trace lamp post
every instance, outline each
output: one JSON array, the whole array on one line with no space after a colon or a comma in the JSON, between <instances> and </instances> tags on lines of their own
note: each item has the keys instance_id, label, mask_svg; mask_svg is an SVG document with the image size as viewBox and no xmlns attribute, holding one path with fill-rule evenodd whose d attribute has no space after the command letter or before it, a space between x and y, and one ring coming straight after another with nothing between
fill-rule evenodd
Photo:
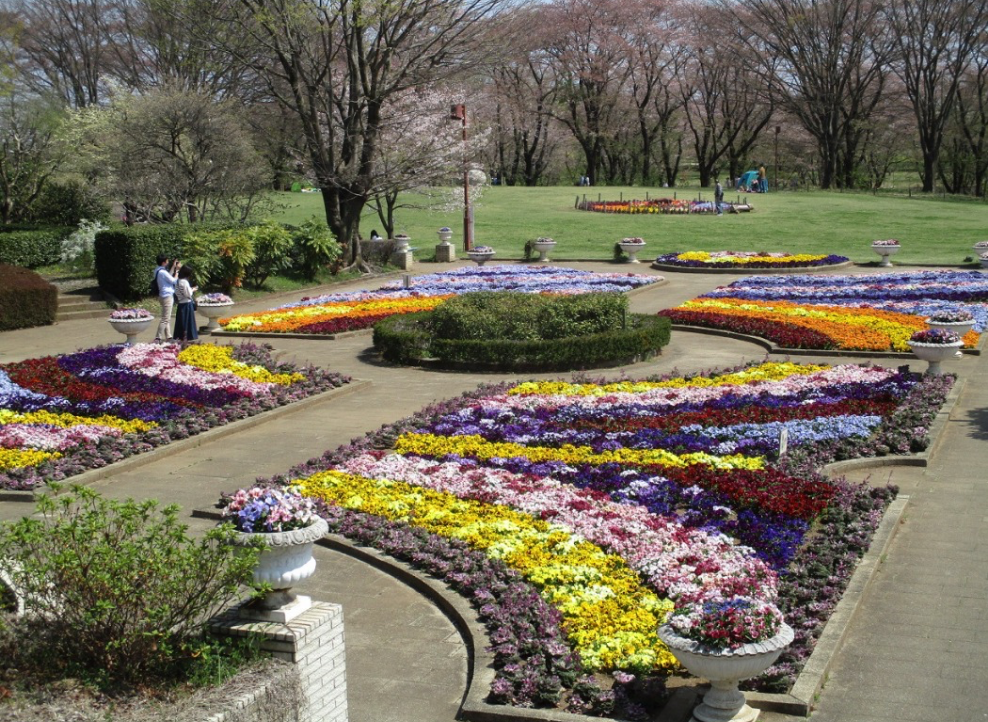
<instances>
[{"instance_id":1,"label":"lamp post","mask_svg":"<svg viewBox=\"0 0 988 722\"><path fill-rule=\"evenodd\" d=\"M473 244L473 240L469 192L469 169L466 156L467 146L467 120L465 106L464 104L451 105L450 118L462 121L462 137L464 145L464 159L463 180L464 202L464 251L471 251Z\"/></svg>"},{"instance_id":2,"label":"lamp post","mask_svg":"<svg viewBox=\"0 0 988 722\"><path fill-rule=\"evenodd\" d=\"M775 126L774 145L774 153L775 157L774 170L774 189L777 193L779 190L778 180L779 168L778 144L781 127L777 125Z\"/></svg>"}]
</instances>

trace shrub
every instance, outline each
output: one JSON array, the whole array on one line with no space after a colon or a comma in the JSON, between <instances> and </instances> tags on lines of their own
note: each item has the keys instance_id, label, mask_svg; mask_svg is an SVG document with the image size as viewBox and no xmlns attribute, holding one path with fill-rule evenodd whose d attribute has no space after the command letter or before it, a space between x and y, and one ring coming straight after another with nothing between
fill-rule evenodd
<instances>
[{"instance_id":1,"label":"shrub","mask_svg":"<svg viewBox=\"0 0 988 722\"><path fill-rule=\"evenodd\" d=\"M334 265L341 259L343 250L325 223L313 217L307 220L297 227L289 229L292 235L293 245L292 257L293 261L293 267L305 278L311 280L315 278L320 268Z\"/></svg>"},{"instance_id":2,"label":"shrub","mask_svg":"<svg viewBox=\"0 0 988 722\"><path fill-rule=\"evenodd\" d=\"M58 263L61 257L62 243L75 229L70 227L44 228L32 228L28 226L0 227L0 262L27 268L33 268Z\"/></svg>"},{"instance_id":3,"label":"shrub","mask_svg":"<svg viewBox=\"0 0 988 722\"><path fill-rule=\"evenodd\" d=\"M183 254L187 263L196 271L196 283L202 285L219 285L226 292L241 286L248 267L254 262L256 255L253 238L248 227L237 227L221 229L206 229L198 230L185 237Z\"/></svg>"},{"instance_id":4,"label":"shrub","mask_svg":"<svg viewBox=\"0 0 988 722\"><path fill-rule=\"evenodd\" d=\"M173 505L158 509L156 501L111 501L84 487L76 486L61 496L44 495L38 500L37 514L0 527L0 558L16 589L24 596L30 613L19 621L17 636L25 643L16 649L18 666L52 678L78 677L106 688L173 675L176 665L201 646L202 626L250 580L258 549L233 546L230 541L235 532L228 525L211 529L202 539L193 540L177 519L178 507Z\"/></svg>"},{"instance_id":5,"label":"shrub","mask_svg":"<svg viewBox=\"0 0 988 722\"><path fill-rule=\"evenodd\" d=\"M41 224L55 226L77 226L84 219L107 223L110 219L110 207L92 188L77 181L63 183L48 183L32 206L29 215L31 221Z\"/></svg>"},{"instance_id":6,"label":"shrub","mask_svg":"<svg viewBox=\"0 0 988 722\"><path fill-rule=\"evenodd\" d=\"M433 311L422 311L417 313L401 314L388 317L373 325L373 345L386 361L401 364L416 364L430 355L431 334L429 329Z\"/></svg>"},{"instance_id":7,"label":"shrub","mask_svg":"<svg viewBox=\"0 0 988 722\"><path fill-rule=\"evenodd\" d=\"M269 220L261 224L248 228L247 232L252 241L254 250L254 260L246 266L245 278L257 287L261 287L270 275L289 269L291 265L291 253L293 245L293 238L291 233L282 225Z\"/></svg>"},{"instance_id":8,"label":"shrub","mask_svg":"<svg viewBox=\"0 0 988 722\"><path fill-rule=\"evenodd\" d=\"M42 277L30 270L0 263L0 331L54 324L58 302L58 293L56 287L46 281Z\"/></svg>"},{"instance_id":9,"label":"shrub","mask_svg":"<svg viewBox=\"0 0 988 722\"><path fill-rule=\"evenodd\" d=\"M97 220L82 219L79 224L77 229L62 242L61 261L65 263L73 263L85 269L92 270L94 263L94 257L93 253L95 237L98 232L107 229Z\"/></svg>"},{"instance_id":10,"label":"shrub","mask_svg":"<svg viewBox=\"0 0 988 722\"><path fill-rule=\"evenodd\" d=\"M159 252L172 257L181 257L185 235L195 229L190 226L174 225L144 225L128 227L118 227L96 233L94 249L97 279L102 289L125 301L140 299L146 296L156 265L156 258Z\"/></svg>"}]
</instances>

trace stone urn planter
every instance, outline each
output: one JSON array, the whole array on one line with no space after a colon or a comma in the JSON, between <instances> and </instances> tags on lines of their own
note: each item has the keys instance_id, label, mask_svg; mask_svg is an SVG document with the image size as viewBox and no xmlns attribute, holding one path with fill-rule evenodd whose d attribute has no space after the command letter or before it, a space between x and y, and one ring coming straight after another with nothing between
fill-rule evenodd
<instances>
[{"instance_id":1,"label":"stone urn planter","mask_svg":"<svg viewBox=\"0 0 988 722\"><path fill-rule=\"evenodd\" d=\"M229 310L235 304L232 301L227 303L213 303L199 302L197 310L199 313L207 318L207 326L205 330L210 333L221 329L218 319L225 316L229 315Z\"/></svg>"},{"instance_id":2,"label":"stone urn planter","mask_svg":"<svg viewBox=\"0 0 988 722\"><path fill-rule=\"evenodd\" d=\"M494 249L484 246L479 246L467 251L467 256L479 266L483 266L487 261L494 257L495 253Z\"/></svg>"},{"instance_id":3,"label":"stone urn planter","mask_svg":"<svg viewBox=\"0 0 988 722\"><path fill-rule=\"evenodd\" d=\"M891 256L895 254L900 250L901 246L896 244L889 244L873 243L870 248L881 257L880 267L892 267Z\"/></svg>"},{"instance_id":4,"label":"stone urn planter","mask_svg":"<svg viewBox=\"0 0 988 722\"><path fill-rule=\"evenodd\" d=\"M124 319L125 318L111 318L107 319L114 330L126 336L126 345L130 346L137 342L136 340L138 335L148 329L155 320L153 316L148 317Z\"/></svg>"},{"instance_id":5,"label":"stone urn planter","mask_svg":"<svg viewBox=\"0 0 988 722\"><path fill-rule=\"evenodd\" d=\"M969 332L973 329L976 322L974 318L963 320L938 320L935 315L926 319L927 325L932 329L939 329L956 333L962 339ZM955 357L962 357L963 353L959 350L955 352Z\"/></svg>"},{"instance_id":6,"label":"stone urn planter","mask_svg":"<svg viewBox=\"0 0 988 722\"><path fill-rule=\"evenodd\" d=\"M908 344L915 355L920 359L928 362L927 374L938 375L942 373L940 362L957 356L960 349L963 345L962 340L950 343L925 343L909 340Z\"/></svg>"},{"instance_id":7,"label":"stone urn planter","mask_svg":"<svg viewBox=\"0 0 988 722\"><path fill-rule=\"evenodd\" d=\"M533 242L533 248L541 255L537 260L540 262L549 262L549 253L556 247L556 241L550 238L539 238Z\"/></svg>"},{"instance_id":8,"label":"stone urn planter","mask_svg":"<svg viewBox=\"0 0 988 722\"><path fill-rule=\"evenodd\" d=\"M735 649L713 648L696 641L680 636L669 624L659 626L658 636L682 665L693 675L710 681L711 689L705 693L702 701L693 711L693 719L702 722L752 722L758 718L759 711L748 706L744 695L738 688L739 681L759 675L771 666L783 651L794 639L794 632L788 625L782 624L775 636L764 641L745 644Z\"/></svg>"},{"instance_id":9,"label":"stone urn planter","mask_svg":"<svg viewBox=\"0 0 988 722\"><path fill-rule=\"evenodd\" d=\"M979 254L979 258L980 264L982 268L988 268L988 252Z\"/></svg>"},{"instance_id":10,"label":"stone urn planter","mask_svg":"<svg viewBox=\"0 0 988 722\"><path fill-rule=\"evenodd\" d=\"M392 239L396 242L395 252L403 252L409 250L410 237L404 234L398 234Z\"/></svg>"},{"instance_id":11,"label":"stone urn planter","mask_svg":"<svg viewBox=\"0 0 988 722\"><path fill-rule=\"evenodd\" d=\"M645 241L625 239L619 242L619 245L623 253L628 256L627 263L637 264L641 262L637 258L637 254L645 248Z\"/></svg>"},{"instance_id":12,"label":"stone urn planter","mask_svg":"<svg viewBox=\"0 0 988 722\"><path fill-rule=\"evenodd\" d=\"M328 525L324 519L318 518L306 527L283 532L253 533L238 532L233 543L243 546L250 546L254 540L263 541L266 547L261 553L253 575L253 584L259 587L263 584L269 584L272 590L247 605L247 610L258 613L260 618L266 618L279 611L294 617L309 607L312 601L305 597L296 597L291 588L314 574L316 565L313 553L313 544L327 533Z\"/></svg>"},{"instance_id":13,"label":"stone urn planter","mask_svg":"<svg viewBox=\"0 0 988 722\"><path fill-rule=\"evenodd\" d=\"M452 237L452 230L448 227L444 227L438 230L438 234L440 241L443 245L448 245Z\"/></svg>"}]
</instances>

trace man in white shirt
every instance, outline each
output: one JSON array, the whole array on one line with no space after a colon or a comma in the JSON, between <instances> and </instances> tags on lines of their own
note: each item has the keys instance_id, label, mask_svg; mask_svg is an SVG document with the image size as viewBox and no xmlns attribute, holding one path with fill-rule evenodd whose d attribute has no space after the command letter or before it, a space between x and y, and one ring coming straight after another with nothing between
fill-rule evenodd
<instances>
[{"instance_id":1,"label":"man in white shirt","mask_svg":"<svg viewBox=\"0 0 988 722\"><path fill-rule=\"evenodd\" d=\"M169 258L163 254L159 254L157 258L158 265L155 271L155 280L157 281L159 302L161 309L161 315L155 338L156 344L171 339L171 317L178 271L182 265L180 261L174 260L169 268Z\"/></svg>"}]
</instances>

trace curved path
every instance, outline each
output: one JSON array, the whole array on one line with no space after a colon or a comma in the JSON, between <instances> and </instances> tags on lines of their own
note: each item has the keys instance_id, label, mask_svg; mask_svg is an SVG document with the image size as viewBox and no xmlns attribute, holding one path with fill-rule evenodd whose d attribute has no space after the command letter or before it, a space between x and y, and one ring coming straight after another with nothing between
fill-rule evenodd
<instances>
[{"instance_id":1,"label":"curved path","mask_svg":"<svg viewBox=\"0 0 988 722\"><path fill-rule=\"evenodd\" d=\"M875 472L876 480L897 482L911 499L903 524L882 567L852 623L849 638L822 693L814 719L862 722L890 720L981 719L988 704L988 671L981 650L988 637L988 576L983 561L988 532L988 483L979 469L988 449L988 362L968 356L945 366L968 379L940 450L928 469L896 467ZM211 443L164 458L101 482L101 492L111 497L155 498L191 510L211 507L220 494L277 473L441 399L453 397L485 381L511 378L507 375L438 372L381 365L373 359L369 334L339 339L276 339L271 343L288 356L373 382L366 391L318 404ZM347 643L347 672L350 719L354 722L441 722L454 719L466 682L466 651L457 631L433 604L388 575L328 549L318 549L319 570L304 591L344 607ZM678 332L660 358L598 373L609 378L725 367L766 357L763 350L744 341ZM0 333L0 363L120 341L103 319ZM669 283L631 295L633 311L651 312L678 304L730 280L728 275L664 274ZM659 275L647 265L563 264L596 271L630 271ZM24 503L0 502L0 518L9 519L31 512ZM243 311L261 310L274 304L270 299L237 307ZM347 286L376 287L383 282L378 278ZM192 528L204 528L213 522L189 518ZM784 716L763 712L761 720L780 722ZM423 273L447 267L420 264ZM898 366L898 359L877 361Z\"/></svg>"}]
</instances>

